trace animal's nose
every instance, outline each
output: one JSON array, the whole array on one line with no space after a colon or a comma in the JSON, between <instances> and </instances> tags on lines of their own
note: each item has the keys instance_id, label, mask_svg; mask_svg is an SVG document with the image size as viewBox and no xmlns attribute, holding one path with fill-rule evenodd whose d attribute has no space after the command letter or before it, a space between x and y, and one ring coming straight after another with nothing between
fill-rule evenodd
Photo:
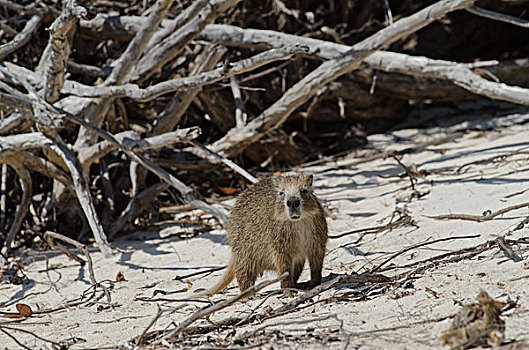
<instances>
[{"instance_id":1,"label":"animal's nose","mask_svg":"<svg viewBox=\"0 0 529 350\"><path fill-rule=\"evenodd\" d=\"M287 200L287 205L289 208L296 209L300 207L300 199L296 198L291 198Z\"/></svg>"}]
</instances>

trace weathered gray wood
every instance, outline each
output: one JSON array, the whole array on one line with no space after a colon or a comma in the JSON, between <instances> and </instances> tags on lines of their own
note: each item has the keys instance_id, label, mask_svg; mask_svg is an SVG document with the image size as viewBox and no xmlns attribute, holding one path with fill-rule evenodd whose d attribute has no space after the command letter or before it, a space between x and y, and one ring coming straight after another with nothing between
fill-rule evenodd
<instances>
[{"instance_id":1,"label":"weathered gray wood","mask_svg":"<svg viewBox=\"0 0 529 350\"><path fill-rule=\"evenodd\" d=\"M110 75L105 81L103 85L108 85L125 82L127 81L127 76L131 71L134 64L136 64L140 56L143 51L168 10L170 5L175 0L158 0L153 7L150 15L143 23L133 39L129 44L126 51L119 58ZM86 120L95 125L100 126L104 117L115 99L91 99L84 109L72 109L67 111L73 114L82 114ZM74 147L75 151L94 143L96 138L95 134L88 129L84 128L80 128Z\"/></svg>"},{"instance_id":2,"label":"weathered gray wood","mask_svg":"<svg viewBox=\"0 0 529 350\"><path fill-rule=\"evenodd\" d=\"M112 64L113 69L110 75L105 81L103 85L108 86L122 83L139 60L141 55L145 50L151 38L158 29L161 22L167 13L174 0L158 0L151 9L151 12L123 54Z\"/></svg>"},{"instance_id":3,"label":"weathered gray wood","mask_svg":"<svg viewBox=\"0 0 529 350\"><path fill-rule=\"evenodd\" d=\"M258 68L275 61L289 59L296 54L301 54L307 52L306 48L293 46L279 49L272 49L243 60L229 64L226 66L192 76L164 81L146 88L141 88L135 84L126 84L114 86L89 86L72 81L67 81L62 89L62 93L68 93L83 97L127 97L141 101L149 101L163 94L170 92L192 88L196 88L223 80L237 74L241 74Z\"/></svg>"},{"instance_id":4,"label":"weathered gray wood","mask_svg":"<svg viewBox=\"0 0 529 350\"><path fill-rule=\"evenodd\" d=\"M413 80L409 78L398 76L386 77L387 83L381 88L393 95L394 91L404 99L425 98L451 101L469 99L468 95L462 90L454 88L451 82L454 70L464 72L461 78L465 83L454 83L472 93L516 103L525 104L527 99L523 96L523 92L515 87L513 91L509 90L503 90L503 85L490 85L481 78L474 82L480 76L468 74L473 69L483 67L498 77L521 83L528 81L522 78L529 74L529 63L525 60L515 60L502 63L492 63L478 67L473 64L464 64L443 60L437 60L386 51L378 51L362 60L372 68L388 72L395 72L427 79ZM298 43L309 47L309 54L323 59L331 59L347 52L351 47L322 40L288 34L270 30L244 29L234 26L213 24L206 27L200 36L204 40L220 42L228 46L234 46L270 49L288 46ZM358 77L360 81L366 82L372 79L373 74L372 70L359 70L353 78ZM447 82L437 81L434 86L429 78L446 80Z\"/></svg>"},{"instance_id":5,"label":"weathered gray wood","mask_svg":"<svg viewBox=\"0 0 529 350\"><path fill-rule=\"evenodd\" d=\"M86 9L79 6L75 6L75 1L66 1L61 13L48 29L50 36L48 43L41 57L36 70L43 78L41 96L48 102L53 103L59 98L59 94L64 82L66 64L71 52L71 40L75 31L75 24L79 18L86 15Z\"/></svg>"},{"instance_id":6,"label":"weathered gray wood","mask_svg":"<svg viewBox=\"0 0 529 350\"><path fill-rule=\"evenodd\" d=\"M518 26L525 28L529 28L529 21L516 17L492 11L475 6L471 6L466 9L470 13L490 19L500 21Z\"/></svg>"},{"instance_id":7,"label":"weathered gray wood","mask_svg":"<svg viewBox=\"0 0 529 350\"><path fill-rule=\"evenodd\" d=\"M26 24L22 31L14 37L12 41L4 45L0 46L0 61L2 61L8 56L22 47L28 43L31 38L37 31L44 17L45 13L44 11L37 11L26 23Z\"/></svg>"},{"instance_id":8,"label":"weathered gray wood","mask_svg":"<svg viewBox=\"0 0 529 350\"><path fill-rule=\"evenodd\" d=\"M176 92L160 114L158 116L153 127L152 134L158 134L170 131L177 125L193 100L202 89L201 87L196 87ZM217 63L225 53L226 49L219 45L209 45L204 50L194 61L194 67L190 73L191 76L211 70L212 70Z\"/></svg>"},{"instance_id":9,"label":"weathered gray wood","mask_svg":"<svg viewBox=\"0 0 529 350\"><path fill-rule=\"evenodd\" d=\"M208 24L212 23L216 18L224 13L242 0L211 0L190 20L186 24L157 44L150 50L148 55L143 56L135 67L128 80L133 81L137 80L142 81L149 77L159 68L177 56L191 40L193 40L203 29Z\"/></svg>"},{"instance_id":10,"label":"weathered gray wood","mask_svg":"<svg viewBox=\"0 0 529 350\"><path fill-rule=\"evenodd\" d=\"M197 15L200 10L201 10L208 4L209 0L195 0L187 7L175 18L172 20L165 20L161 23L163 23L162 28L155 33L150 40L146 48L145 47L145 52L148 52L170 35L186 24Z\"/></svg>"},{"instance_id":11,"label":"weathered gray wood","mask_svg":"<svg viewBox=\"0 0 529 350\"><path fill-rule=\"evenodd\" d=\"M282 97L260 115L242 128L231 129L226 135L211 146L212 150L223 155L233 156L239 153L250 144L255 142L267 133L279 127L290 115L296 109L317 93L323 86L346 73L358 68L362 62L362 60L377 50L381 49L419 29L450 12L467 7L473 4L474 0L444 0L436 3L408 17L400 19L390 26L383 29L353 46L349 51L338 57L323 63L288 90Z\"/></svg>"},{"instance_id":12,"label":"weathered gray wood","mask_svg":"<svg viewBox=\"0 0 529 350\"><path fill-rule=\"evenodd\" d=\"M33 148L46 148L51 150L59 156L67 167L70 172L76 195L85 214L99 248L106 257L111 256L111 249L106 239L106 236L99 222L95 208L91 199L91 195L87 187L88 181L78 162L70 151L64 146L54 140L50 137L38 132L29 133L0 137L0 161L3 156L11 155L21 150Z\"/></svg>"}]
</instances>

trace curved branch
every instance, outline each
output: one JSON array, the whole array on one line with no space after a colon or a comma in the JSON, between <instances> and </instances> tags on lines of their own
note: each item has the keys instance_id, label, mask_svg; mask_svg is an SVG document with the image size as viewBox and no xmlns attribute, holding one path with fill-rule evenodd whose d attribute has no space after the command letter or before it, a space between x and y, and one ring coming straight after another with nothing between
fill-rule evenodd
<instances>
[{"instance_id":1,"label":"curved branch","mask_svg":"<svg viewBox=\"0 0 529 350\"><path fill-rule=\"evenodd\" d=\"M32 198L32 180L29 171L22 165L18 161L15 153L11 158L11 160L7 163L14 169L18 176L20 181L22 192L22 197L21 202L17 209L14 219L3 246L0 252L0 269L4 267L7 258L7 254L16 235L20 230L21 225L29 210Z\"/></svg>"}]
</instances>

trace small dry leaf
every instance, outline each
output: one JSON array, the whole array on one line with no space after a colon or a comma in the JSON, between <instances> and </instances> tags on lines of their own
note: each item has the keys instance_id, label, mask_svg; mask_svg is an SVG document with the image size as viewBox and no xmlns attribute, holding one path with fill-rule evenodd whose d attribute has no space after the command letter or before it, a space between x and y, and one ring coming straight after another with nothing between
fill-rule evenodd
<instances>
[{"instance_id":1,"label":"small dry leaf","mask_svg":"<svg viewBox=\"0 0 529 350\"><path fill-rule=\"evenodd\" d=\"M121 282L126 281L124 274L120 271L119 271L116 276L116 280L117 282Z\"/></svg>"},{"instance_id":2,"label":"small dry leaf","mask_svg":"<svg viewBox=\"0 0 529 350\"><path fill-rule=\"evenodd\" d=\"M12 313L14 314L2 314L2 317L7 318L22 318L25 316L21 316L23 315Z\"/></svg>"},{"instance_id":3,"label":"small dry leaf","mask_svg":"<svg viewBox=\"0 0 529 350\"><path fill-rule=\"evenodd\" d=\"M31 307L26 304L18 303L17 305L16 303L16 308L23 317L30 317L33 313Z\"/></svg>"},{"instance_id":4,"label":"small dry leaf","mask_svg":"<svg viewBox=\"0 0 529 350\"><path fill-rule=\"evenodd\" d=\"M230 195L238 191L236 190L238 189L231 187L218 187L219 191L221 191L223 194Z\"/></svg>"}]
</instances>

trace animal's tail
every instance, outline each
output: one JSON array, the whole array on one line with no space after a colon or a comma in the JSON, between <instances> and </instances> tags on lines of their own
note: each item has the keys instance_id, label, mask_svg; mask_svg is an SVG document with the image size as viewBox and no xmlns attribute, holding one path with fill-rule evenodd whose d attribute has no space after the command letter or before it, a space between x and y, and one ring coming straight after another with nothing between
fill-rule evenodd
<instances>
[{"instance_id":1,"label":"animal's tail","mask_svg":"<svg viewBox=\"0 0 529 350\"><path fill-rule=\"evenodd\" d=\"M232 257L222 278L216 285L209 289L205 291L194 294L197 296L211 296L219 292L228 286L233 280L235 276L234 269L234 262Z\"/></svg>"}]
</instances>

